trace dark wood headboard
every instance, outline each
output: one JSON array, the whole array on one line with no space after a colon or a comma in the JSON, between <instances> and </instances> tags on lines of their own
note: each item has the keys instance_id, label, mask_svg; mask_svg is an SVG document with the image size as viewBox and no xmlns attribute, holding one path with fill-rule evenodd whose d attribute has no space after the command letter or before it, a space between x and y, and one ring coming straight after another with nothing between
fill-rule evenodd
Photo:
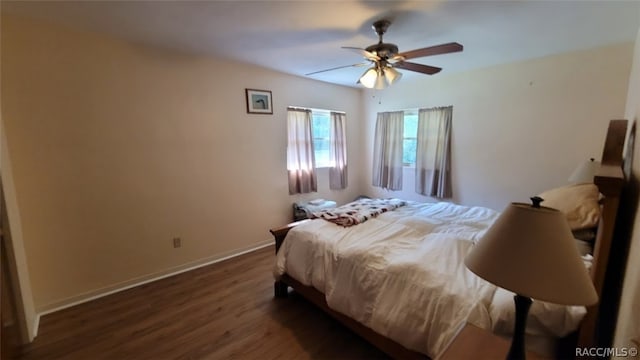
<instances>
[{"instance_id":1,"label":"dark wood headboard","mask_svg":"<svg viewBox=\"0 0 640 360\"><path fill-rule=\"evenodd\" d=\"M609 262L609 257L612 244L620 200L620 196L625 182L625 178L622 167L623 163L623 149L627 132L628 120L610 120L603 152L601 166L595 176L594 181L603 196L601 215L594 250L594 256L590 274L600 300L603 296L603 290ZM581 326L578 342L578 347L592 347L598 345L598 336L597 329L600 305L596 304L589 308Z\"/></svg>"}]
</instances>

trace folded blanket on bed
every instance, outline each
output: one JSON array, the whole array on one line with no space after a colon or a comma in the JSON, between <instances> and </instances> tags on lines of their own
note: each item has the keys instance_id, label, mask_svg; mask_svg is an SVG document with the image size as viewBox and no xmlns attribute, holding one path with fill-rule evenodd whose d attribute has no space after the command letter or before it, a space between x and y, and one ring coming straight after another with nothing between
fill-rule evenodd
<instances>
[{"instance_id":1,"label":"folded blanket on bed","mask_svg":"<svg viewBox=\"0 0 640 360\"><path fill-rule=\"evenodd\" d=\"M312 213L311 218L320 218L334 223L341 226L346 227L356 225L385 212L393 210L401 206L406 205L406 202L398 199L361 199L336 208Z\"/></svg>"}]
</instances>

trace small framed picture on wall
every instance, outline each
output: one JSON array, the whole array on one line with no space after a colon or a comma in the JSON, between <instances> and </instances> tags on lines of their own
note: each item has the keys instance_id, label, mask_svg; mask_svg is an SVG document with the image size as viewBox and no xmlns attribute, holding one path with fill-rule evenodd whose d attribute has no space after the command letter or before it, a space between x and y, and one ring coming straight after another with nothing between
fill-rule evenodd
<instances>
[{"instance_id":1,"label":"small framed picture on wall","mask_svg":"<svg viewBox=\"0 0 640 360\"><path fill-rule=\"evenodd\" d=\"M272 103L272 92L267 90L246 89L247 112L253 114L273 114Z\"/></svg>"}]
</instances>

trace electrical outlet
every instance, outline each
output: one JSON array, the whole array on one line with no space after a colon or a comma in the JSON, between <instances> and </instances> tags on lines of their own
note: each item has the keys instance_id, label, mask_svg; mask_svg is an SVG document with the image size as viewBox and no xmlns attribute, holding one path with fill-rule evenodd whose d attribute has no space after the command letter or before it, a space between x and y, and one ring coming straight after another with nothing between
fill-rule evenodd
<instances>
[{"instance_id":1,"label":"electrical outlet","mask_svg":"<svg viewBox=\"0 0 640 360\"><path fill-rule=\"evenodd\" d=\"M177 237L173 238L173 246L174 248L178 248L181 247L181 239L180 237Z\"/></svg>"}]
</instances>

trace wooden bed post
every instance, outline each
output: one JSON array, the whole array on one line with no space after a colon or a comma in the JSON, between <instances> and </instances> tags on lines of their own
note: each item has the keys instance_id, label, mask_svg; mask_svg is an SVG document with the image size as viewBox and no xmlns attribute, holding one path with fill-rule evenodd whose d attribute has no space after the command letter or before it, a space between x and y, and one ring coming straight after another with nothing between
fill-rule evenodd
<instances>
[{"instance_id":1,"label":"wooden bed post","mask_svg":"<svg viewBox=\"0 0 640 360\"><path fill-rule=\"evenodd\" d=\"M291 223L279 228L271 229L270 232L274 236L275 242L275 249L276 255L280 248L289 230L298 225L310 221L307 219ZM288 293L288 285L280 281L276 280L274 283L274 296L278 298L287 297Z\"/></svg>"},{"instance_id":2,"label":"wooden bed post","mask_svg":"<svg viewBox=\"0 0 640 360\"><path fill-rule=\"evenodd\" d=\"M628 120L611 120L610 122L602 157L602 164L594 179L594 183L598 186L600 193L604 196L597 238L594 247L594 256L590 273L596 292L601 300L602 294L613 236L620 198L625 179L622 168L622 156ZM580 329L577 346L581 348L598 346L598 320L600 303L589 307Z\"/></svg>"}]
</instances>

